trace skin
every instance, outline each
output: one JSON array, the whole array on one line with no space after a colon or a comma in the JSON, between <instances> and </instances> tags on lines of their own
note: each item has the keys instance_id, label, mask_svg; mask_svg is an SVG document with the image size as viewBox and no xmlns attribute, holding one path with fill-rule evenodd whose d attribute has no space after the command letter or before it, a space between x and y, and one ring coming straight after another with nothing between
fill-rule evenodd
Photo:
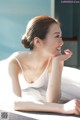
<instances>
[{"instance_id":1,"label":"skin","mask_svg":"<svg viewBox=\"0 0 80 120\"><path fill-rule=\"evenodd\" d=\"M49 60L49 63L48 68L50 73L48 85L46 95L46 101L45 103L37 102L32 101L32 102L26 100L23 100L22 97L21 87L20 86L18 77L20 73L21 75L22 73L22 71L18 63L14 58L14 56L9 58L9 74L11 78L12 82L13 90L14 93L17 97L14 102L14 110L27 111L36 111L51 112L55 112L65 114L74 114L79 115L80 113L80 100L76 100L76 99L70 101L64 104L59 104L56 102L60 99L61 91L61 78L62 70L64 65L64 61L70 58L72 54L73 53L69 50L65 50L63 55L61 52L61 48L63 44L62 35L62 33L59 25L57 24L52 24L50 27L49 31L44 40L44 41L37 37L34 38L34 49L31 51L22 53L18 53L17 57L19 58L21 63L23 66L23 73L25 78L27 82L32 83L36 81L42 73L46 67L47 64Z\"/></svg>"}]
</instances>

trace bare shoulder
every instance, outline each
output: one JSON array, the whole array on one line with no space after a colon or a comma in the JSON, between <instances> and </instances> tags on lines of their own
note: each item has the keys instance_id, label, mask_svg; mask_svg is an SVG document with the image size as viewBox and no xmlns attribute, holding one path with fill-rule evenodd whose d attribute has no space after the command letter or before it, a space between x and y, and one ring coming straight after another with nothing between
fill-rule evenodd
<instances>
[{"instance_id":1,"label":"bare shoulder","mask_svg":"<svg viewBox=\"0 0 80 120\"><path fill-rule=\"evenodd\" d=\"M13 70L15 66L16 70L20 70L21 69L19 64L17 60L20 60L18 61L22 60L23 57L24 59L25 53L26 52L20 51L18 52L14 52L11 56L10 54L10 58L9 56L7 60L8 62L8 66L9 68L13 68Z\"/></svg>"},{"instance_id":2,"label":"bare shoulder","mask_svg":"<svg viewBox=\"0 0 80 120\"><path fill-rule=\"evenodd\" d=\"M12 60L16 58L17 57L22 56L20 55L24 52L19 51L17 52L15 52L11 54L8 58L8 60Z\"/></svg>"},{"instance_id":3,"label":"bare shoulder","mask_svg":"<svg viewBox=\"0 0 80 120\"><path fill-rule=\"evenodd\" d=\"M19 52L15 52L10 55L7 60L10 62L13 62L11 61L15 62L17 58L18 59L24 58L26 52L24 51L25 52L21 51L17 51Z\"/></svg>"}]
</instances>

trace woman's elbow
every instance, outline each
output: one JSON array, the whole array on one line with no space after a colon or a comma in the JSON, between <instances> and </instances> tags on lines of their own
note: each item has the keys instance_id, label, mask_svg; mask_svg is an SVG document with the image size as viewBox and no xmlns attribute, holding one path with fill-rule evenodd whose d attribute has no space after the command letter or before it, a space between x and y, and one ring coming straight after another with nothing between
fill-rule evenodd
<instances>
[{"instance_id":1,"label":"woman's elbow","mask_svg":"<svg viewBox=\"0 0 80 120\"><path fill-rule=\"evenodd\" d=\"M20 102L15 101L13 107L13 108L15 111L20 110Z\"/></svg>"}]
</instances>

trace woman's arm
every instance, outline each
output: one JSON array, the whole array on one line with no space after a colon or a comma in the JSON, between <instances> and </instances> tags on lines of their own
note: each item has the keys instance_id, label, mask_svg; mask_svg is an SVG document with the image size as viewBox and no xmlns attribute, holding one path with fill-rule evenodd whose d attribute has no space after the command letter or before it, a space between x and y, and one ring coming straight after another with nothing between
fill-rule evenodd
<instances>
[{"instance_id":1,"label":"woman's arm","mask_svg":"<svg viewBox=\"0 0 80 120\"><path fill-rule=\"evenodd\" d=\"M32 111L45 112L52 112L61 113L61 112L63 105L62 104L52 103L54 104L48 103L34 102L27 101L25 100L26 101L22 100L20 101L15 101L14 104L14 110L25 111Z\"/></svg>"},{"instance_id":2,"label":"woman's arm","mask_svg":"<svg viewBox=\"0 0 80 120\"><path fill-rule=\"evenodd\" d=\"M61 93L61 76L64 63L63 61L58 61L58 59L56 58L54 58L52 64L52 68L49 78L47 90L46 95L47 102L56 102L60 99Z\"/></svg>"},{"instance_id":3,"label":"woman's arm","mask_svg":"<svg viewBox=\"0 0 80 120\"><path fill-rule=\"evenodd\" d=\"M33 102L29 102L27 101L28 102L21 100L23 101L20 101L14 102L14 110L25 111L31 111L46 112L60 113L63 114L71 114L80 115L80 100L75 99L73 100L72 100L64 104L50 103L41 103L35 102L37 103Z\"/></svg>"},{"instance_id":4,"label":"woman's arm","mask_svg":"<svg viewBox=\"0 0 80 120\"><path fill-rule=\"evenodd\" d=\"M19 78L20 68L18 62L14 59L10 59L12 60L9 60L8 70L10 78L11 78L12 86L13 92L16 96L21 97L22 96L21 93L21 87L20 86L18 76Z\"/></svg>"},{"instance_id":5,"label":"woman's arm","mask_svg":"<svg viewBox=\"0 0 80 120\"><path fill-rule=\"evenodd\" d=\"M56 102L60 99L61 93L61 79L62 71L64 63L64 61L71 57L72 54L73 53L68 50L68 52L71 52L67 54L67 53L63 55L62 54L54 57L52 60L52 69L50 75L47 89L46 96L47 102Z\"/></svg>"}]
</instances>

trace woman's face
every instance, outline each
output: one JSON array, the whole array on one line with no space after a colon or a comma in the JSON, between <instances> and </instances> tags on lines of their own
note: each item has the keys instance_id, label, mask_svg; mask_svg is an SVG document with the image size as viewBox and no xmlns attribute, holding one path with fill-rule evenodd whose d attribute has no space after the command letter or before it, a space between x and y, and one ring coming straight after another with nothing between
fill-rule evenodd
<instances>
[{"instance_id":1,"label":"woman's face","mask_svg":"<svg viewBox=\"0 0 80 120\"><path fill-rule=\"evenodd\" d=\"M49 29L49 31L46 36L45 40L43 42L43 47L44 51L51 55L56 55L54 56L61 54L61 48L63 44L62 37L62 33L59 25L57 24L52 24Z\"/></svg>"}]
</instances>

